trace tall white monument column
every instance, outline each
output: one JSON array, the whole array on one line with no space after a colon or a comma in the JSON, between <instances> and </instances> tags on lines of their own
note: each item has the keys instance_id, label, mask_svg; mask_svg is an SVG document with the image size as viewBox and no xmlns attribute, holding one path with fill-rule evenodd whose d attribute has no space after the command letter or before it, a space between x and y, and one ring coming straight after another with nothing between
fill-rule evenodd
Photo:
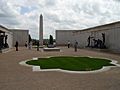
<instances>
[{"instance_id":1,"label":"tall white monument column","mask_svg":"<svg viewBox=\"0 0 120 90\"><path fill-rule=\"evenodd\" d=\"M43 17L41 13L40 17L40 21L39 30L39 38L40 46L43 46Z\"/></svg>"}]
</instances>

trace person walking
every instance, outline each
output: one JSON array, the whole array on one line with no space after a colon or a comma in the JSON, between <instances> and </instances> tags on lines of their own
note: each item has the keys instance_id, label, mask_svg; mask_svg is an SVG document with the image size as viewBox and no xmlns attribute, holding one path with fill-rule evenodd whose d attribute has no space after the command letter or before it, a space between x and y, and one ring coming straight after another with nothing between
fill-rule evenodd
<instances>
[{"instance_id":1,"label":"person walking","mask_svg":"<svg viewBox=\"0 0 120 90\"><path fill-rule=\"evenodd\" d=\"M37 43L37 51L39 51L39 40Z\"/></svg>"},{"instance_id":2,"label":"person walking","mask_svg":"<svg viewBox=\"0 0 120 90\"><path fill-rule=\"evenodd\" d=\"M68 48L70 48L70 41L68 39Z\"/></svg>"},{"instance_id":3,"label":"person walking","mask_svg":"<svg viewBox=\"0 0 120 90\"><path fill-rule=\"evenodd\" d=\"M75 52L77 52L78 43L79 42L75 41L74 48L75 48Z\"/></svg>"},{"instance_id":4,"label":"person walking","mask_svg":"<svg viewBox=\"0 0 120 90\"><path fill-rule=\"evenodd\" d=\"M15 48L16 46L16 51L18 51L18 41L16 41Z\"/></svg>"},{"instance_id":5,"label":"person walking","mask_svg":"<svg viewBox=\"0 0 120 90\"><path fill-rule=\"evenodd\" d=\"M32 40L29 44L28 48L29 48L30 51L32 48Z\"/></svg>"}]
</instances>

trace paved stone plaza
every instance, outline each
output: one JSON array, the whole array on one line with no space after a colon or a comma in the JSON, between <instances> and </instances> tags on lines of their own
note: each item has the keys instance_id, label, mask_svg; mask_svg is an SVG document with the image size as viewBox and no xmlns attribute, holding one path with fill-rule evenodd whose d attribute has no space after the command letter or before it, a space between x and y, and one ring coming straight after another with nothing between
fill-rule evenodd
<instances>
[{"instance_id":1,"label":"paved stone plaza","mask_svg":"<svg viewBox=\"0 0 120 90\"><path fill-rule=\"evenodd\" d=\"M87 74L83 74L67 73L54 71L42 72L33 72L31 67L28 67L20 65L19 62L29 59L31 59L34 57L39 57L58 56L81 56L85 56L100 57L109 58L115 60L117 60L120 65L120 54L104 53L106 52L93 51L81 49L78 49L78 52L74 52L74 48L60 47L61 48L61 52L46 52L38 51L35 49L29 50L25 48L21 47L17 53L15 50L16 49L13 49L9 52L0 54L0 90L120 90L120 67L115 67L110 69L110 70L103 72Z\"/></svg>"}]
</instances>

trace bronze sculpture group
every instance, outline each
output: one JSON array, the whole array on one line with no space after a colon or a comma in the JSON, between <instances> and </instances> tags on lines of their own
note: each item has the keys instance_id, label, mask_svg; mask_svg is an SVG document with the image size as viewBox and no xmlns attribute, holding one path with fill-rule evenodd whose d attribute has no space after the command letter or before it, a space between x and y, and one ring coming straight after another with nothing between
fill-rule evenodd
<instances>
[{"instance_id":1,"label":"bronze sculpture group","mask_svg":"<svg viewBox=\"0 0 120 90\"><path fill-rule=\"evenodd\" d=\"M106 48L105 41L105 33L102 33L102 40L98 39L96 39L93 37L89 36L87 42L88 40L88 44L87 47L96 48L105 49ZM93 41L93 44L91 44L91 41Z\"/></svg>"}]
</instances>

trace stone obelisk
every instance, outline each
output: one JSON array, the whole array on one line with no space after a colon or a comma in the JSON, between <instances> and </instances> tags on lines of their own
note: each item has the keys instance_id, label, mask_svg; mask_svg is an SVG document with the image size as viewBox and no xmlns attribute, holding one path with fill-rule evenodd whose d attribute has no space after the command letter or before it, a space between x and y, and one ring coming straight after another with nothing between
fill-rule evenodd
<instances>
[{"instance_id":1,"label":"stone obelisk","mask_svg":"<svg viewBox=\"0 0 120 90\"><path fill-rule=\"evenodd\" d=\"M43 17L41 13L40 17L40 21L39 30L39 42L40 46L43 46Z\"/></svg>"}]
</instances>

